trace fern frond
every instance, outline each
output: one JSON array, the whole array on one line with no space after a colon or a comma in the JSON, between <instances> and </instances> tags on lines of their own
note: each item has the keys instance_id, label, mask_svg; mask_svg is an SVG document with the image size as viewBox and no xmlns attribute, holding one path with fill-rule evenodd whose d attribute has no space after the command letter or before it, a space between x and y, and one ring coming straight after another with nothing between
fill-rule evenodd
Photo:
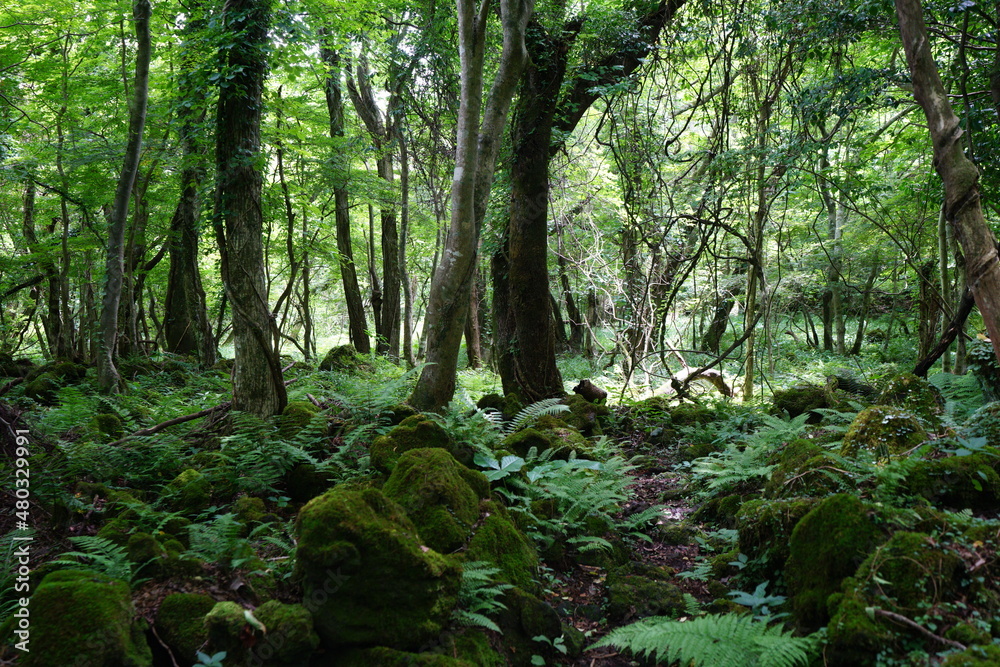
<instances>
[{"instance_id":1,"label":"fern frond","mask_svg":"<svg viewBox=\"0 0 1000 667\"><path fill-rule=\"evenodd\" d=\"M561 402L563 398L547 398L528 405L517 413L511 422L504 427L504 433L510 433L516 431L531 421L542 415L553 415L563 413L569 411L569 407Z\"/></svg>"},{"instance_id":2,"label":"fern frond","mask_svg":"<svg viewBox=\"0 0 1000 667\"><path fill-rule=\"evenodd\" d=\"M74 569L96 570L111 577L130 582L134 574L132 564L128 557L127 549L105 538L94 536L79 536L70 538L72 542L80 547L83 551L71 551L63 553L52 564Z\"/></svg>"},{"instance_id":3,"label":"fern frond","mask_svg":"<svg viewBox=\"0 0 1000 667\"><path fill-rule=\"evenodd\" d=\"M749 615L726 614L700 617L685 621L677 621L664 617L653 617L615 630L592 647L614 646L641 655L647 655L665 663L679 662L697 667L748 667L752 665L767 665L773 667L794 667L807 664L817 649L816 641L810 637L802 638L793 636L791 632L755 620Z\"/></svg>"}]
</instances>

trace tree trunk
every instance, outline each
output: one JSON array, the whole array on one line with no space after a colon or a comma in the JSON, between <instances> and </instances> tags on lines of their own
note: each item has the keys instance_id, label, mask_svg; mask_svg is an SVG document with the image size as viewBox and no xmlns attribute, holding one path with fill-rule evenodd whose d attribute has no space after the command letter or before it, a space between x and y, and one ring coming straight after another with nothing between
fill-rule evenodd
<instances>
[{"instance_id":1,"label":"tree trunk","mask_svg":"<svg viewBox=\"0 0 1000 667\"><path fill-rule=\"evenodd\" d=\"M267 35L269 16L267 0L228 0L223 11L223 23L232 35L232 47L219 54L223 65L233 76L220 88L216 129L217 182L215 220L222 262L222 275L232 312L235 359L233 374L233 408L263 417L280 413L288 402L274 341L277 337L266 290L262 239L263 231L261 201L263 165L260 144L263 87L267 68Z\"/></svg>"},{"instance_id":2,"label":"tree trunk","mask_svg":"<svg viewBox=\"0 0 1000 667\"><path fill-rule=\"evenodd\" d=\"M858 322L854 341L849 353L855 355L859 355L864 339L864 335L871 303L871 297L873 290L875 281L880 271L881 267L878 255L873 260L872 267L867 278L862 296L862 301L858 317Z\"/></svg>"},{"instance_id":3,"label":"tree trunk","mask_svg":"<svg viewBox=\"0 0 1000 667\"><path fill-rule=\"evenodd\" d=\"M206 110L198 104L207 91L197 84L193 44L185 44L178 84L179 101L177 113L179 126L178 139L181 148L180 197L170 224L169 241L169 270L164 309L164 330L167 351L194 356L202 366L210 366L217 361L216 345L207 311L206 299L200 275L199 256L201 198L200 194L205 175L205 145L199 141L197 129L204 124ZM205 21L200 18L190 18L184 29L184 37L191 38L204 27Z\"/></svg>"},{"instance_id":4,"label":"tree trunk","mask_svg":"<svg viewBox=\"0 0 1000 667\"><path fill-rule=\"evenodd\" d=\"M340 146L335 145L332 156L334 176L335 223L340 272L348 311L349 339L359 353L367 354L371 351L364 305L359 286L351 239L349 200L347 185L349 165ZM326 102L330 121L330 136L335 142L344 140L344 114L341 85L340 54L334 49L325 45L321 49L321 56L328 69L325 87Z\"/></svg>"},{"instance_id":5,"label":"tree trunk","mask_svg":"<svg viewBox=\"0 0 1000 667\"><path fill-rule=\"evenodd\" d=\"M441 259L434 273L426 315L427 360L410 401L419 410L441 410L454 395L458 359L478 258L479 235L486 208L502 132L519 76L527 57L524 41L525 28L533 9L533 0L500 0L503 43L499 67L484 110L482 104L483 74L489 1L483 0L477 10L473 0L457 0L461 70L461 88L452 194L451 220Z\"/></svg>"},{"instance_id":6,"label":"tree trunk","mask_svg":"<svg viewBox=\"0 0 1000 667\"><path fill-rule=\"evenodd\" d=\"M944 184L945 196L945 215L963 249L966 260L966 277L994 348L995 355L1000 359L1000 267L995 238L983 215L978 187L978 171L973 163L964 155L960 141L963 131L952 109L932 55L919 0L895 0L902 40L911 74L915 98L925 112L934 148L934 165Z\"/></svg>"},{"instance_id":7,"label":"tree trunk","mask_svg":"<svg viewBox=\"0 0 1000 667\"><path fill-rule=\"evenodd\" d=\"M115 366L116 344L118 333L118 314L122 291L124 274L125 230L132 190L138 169L147 108L149 68L151 50L149 25L151 6L148 0L136 0L133 10L137 43L136 65L133 98L130 111L129 138L112 208L109 216L108 240L106 254L106 274L101 316L100 347L98 358L98 386L105 394L120 391L121 379Z\"/></svg>"},{"instance_id":8,"label":"tree trunk","mask_svg":"<svg viewBox=\"0 0 1000 667\"><path fill-rule=\"evenodd\" d=\"M466 319L465 337L468 365L469 369L478 369L482 364L481 333L479 311L478 266L470 288L469 309Z\"/></svg>"}]
</instances>

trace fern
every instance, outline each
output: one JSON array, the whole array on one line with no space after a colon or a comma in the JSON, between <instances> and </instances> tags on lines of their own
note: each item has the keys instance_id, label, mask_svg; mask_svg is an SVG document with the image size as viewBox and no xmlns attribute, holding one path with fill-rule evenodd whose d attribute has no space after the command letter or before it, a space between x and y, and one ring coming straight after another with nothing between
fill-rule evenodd
<instances>
[{"instance_id":1,"label":"fern","mask_svg":"<svg viewBox=\"0 0 1000 667\"><path fill-rule=\"evenodd\" d=\"M504 424L502 432L508 434L518 430L538 417L544 415L552 415L564 413L569 411L569 407L561 402L563 398L546 398L531 404L519 411L509 423Z\"/></svg>"},{"instance_id":2,"label":"fern","mask_svg":"<svg viewBox=\"0 0 1000 667\"><path fill-rule=\"evenodd\" d=\"M500 629L488 615L507 608L499 599L506 590L513 588L510 584L495 582L494 577L501 571L490 563L485 561L470 561L463 564L462 579L458 597L458 604L452 614L453 620L460 625L481 627L501 633Z\"/></svg>"},{"instance_id":3,"label":"fern","mask_svg":"<svg viewBox=\"0 0 1000 667\"><path fill-rule=\"evenodd\" d=\"M51 563L72 569L81 569L94 570L107 575L127 582L136 583L132 581L138 570L133 570L133 564L128 557L127 549L107 539L95 536L79 536L70 538L70 541L79 546L83 550L65 552Z\"/></svg>"},{"instance_id":4,"label":"fern","mask_svg":"<svg viewBox=\"0 0 1000 667\"><path fill-rule=\"evenodd\" d=\"M218 563L234 568L240 566L252 552L246 539L241 536L245 526L232 513L217 515L209 524L193 524L188 526L190 547L185 553L186 556L193 556L211 563Z\"/></svg>"},{"instance_id":5,"label":"fern","mask_svg":"<svg viewBox=\"0 0 1000 667\"><path fill-rule=\"evenodd\" d=\"M807 665L818 652L818 643L815 637L797 637L779 627L756 621L748 615L727 614L700 617L684 621L677 621L662 617L649 618L614 630L591 648L610 646L628 650L639 655L647 655L666 664L676 662L697 667L747 667L759 665L763 667L794 667L798 665Z\"/></svg>"}]
</instances>

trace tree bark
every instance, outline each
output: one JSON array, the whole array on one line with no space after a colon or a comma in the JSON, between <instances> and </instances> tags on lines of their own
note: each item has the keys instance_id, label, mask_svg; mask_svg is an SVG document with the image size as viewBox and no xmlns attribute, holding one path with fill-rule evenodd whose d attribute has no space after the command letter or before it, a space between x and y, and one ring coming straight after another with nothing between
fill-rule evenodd
<instances>
[{"instance_id":1,"label":"tree bark","mask_svg":"<svg viewBox=\"0 0 1000 667\"><path fill-rule=\"evenodd\" d=\"M533 9L533 0L500 0L500 7L503 43L499 66L484 111L482 101L483 75L489 0L483 0L477 10L474 0L457 0L461 70L461 90L452 192L451 220L442 255L433 277L425 324L427 339L427 360L410 401L419 410L440 410L449 403L454 394L458 359L478 258L479 237L489 195L502 132L517 82L527 58L524 38L526 26Z\"/></svg>"},{"instance_id":2,"label":"tree bark","mask_svg":"<svg viewBox=\"0 0 1000 667\"><path fill-rule=\"evenodd\" d=\"M149 23L151 12L150 0L136 0L133 9L137 47L133 98L130 111L129 136L113 205L108 220L109 224L106 257L106 273L101 318L100 346L98 358L98 387L106 394L120 391L121 379L115 366L116 344L118 333L118 313L122 292L124 272L125 231L132 190L138 169L147 109L149 69L151 51Z\"/></svg>"},{"instance_id":3,"label":"tree bark","mask_svg":"<svg viewBox=\"0 0 1000 667\"><path fill-rule=\"evenodd\" d=\"M167 350L174 353L195 356L202 366L210 366L217 361L216 345L207 311L206 299L200 275L199 255L201 199L200 194L205 175L205 147L198 139L197 128L205 122L206 110L197 103L207 92L196 84L194 49L192 45L184 45L185 50L178 82L178 98L182 103L178 105L178 139L181 151L180 197L170 224L169 241L169 270L164 309L164 332ZM184 36L189 38L204 28L204 19L192 17L184 27Z\"/></svg>"},{"instance_id":4,"label":"tree bark","mask_svg":"<svg viewBox=\"0 0 1000 667\"><path fill-rule=\"evenodd\" d=\"M919 0L895 0L901 35L911 74L915 99L925 112L934 148L934 165L944 184L945 196L945 215L963 249L966 260L966 274L969 287L982 316L996 355L1000 360L1000 267L995 238L983 216L978 186L979 173L975 166L963 153L961 139L963 131L950 103L934 62Z\"/></svg>"},{"instance_id":5,"label":"tree bark","mask_svg":"<svg viewBox=\"0 0 1000 667\"><path fill-rule=\"evenodd\" d=\"M216 128L217 179L215 222L222 262L222 275L232 312L235 359L233 374L233 408L263 417L280 413L288 402L274 341L277 337L266 289L262 241L263 229L261 203L262 181L262 159L260 141L263 90L267 67L267 33L270 13L267 0L228 0L223 11L223 23L232 36L232 46L219 55L227 74L220 89Z\"/></svg>"},{"instance_id":6,"label":"tree bark","mask_svg":"<svg viewBox=\"0 0 1000 667\"><path fill-rule=\"evenodd\" d=\"M370 353L370 342L364 304L359 287L351 240L349 198L347 184L349 165L339 146L335 145L333 151L335 216L337 245L342 283L348 311L349 339L359 353L366 354ZM330 127L330 136L335 142L343 139L345 130L341 80L341 58L337 51L324 43L321 49L321 56L327 67L325 91ZM328 38L324 30L324 38Z\"/></svg>"}]
</instances>

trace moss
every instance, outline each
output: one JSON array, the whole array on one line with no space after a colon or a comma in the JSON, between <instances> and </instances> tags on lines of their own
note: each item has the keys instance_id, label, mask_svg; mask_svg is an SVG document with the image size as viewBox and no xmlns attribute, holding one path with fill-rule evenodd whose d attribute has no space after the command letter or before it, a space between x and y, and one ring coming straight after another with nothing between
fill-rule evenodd
<instances>
[{"instance_id":1,"label":"moss","mask_svg":"<svg viewBox=\"0 0 1000 667\"><path fill-rule=\"evenodd\" d=\"M374 647L376 648L358 649L338 655L335 663L339 667L479 667L474 663L464 660L443 655L428 653L410 653L386 647Z\"/></svg>"},{"instance_id":2,"label":"moss","mask_svg":"<svg viewBox=\"0 0 1000 667\"><path fill-rule=\"evenodd\" d=\"M291 437L297 434L303 429L308 426L314 417L318 414L319 410L315 405L308 401L296 400L298 401L290 401L283 410L280 416L277 417L276 421L280 435L287 437Z\"/></svg>"},{"instance_id":3,"label":"moss","mask_svg":"<svg viewBox=\"0 0 1000 667\"><path fill-rule=\"evenodd\" d=\"M164 598L157 611L154 626L160 638L168 645L175 656L180 660L180 664L190 664L197 659L196 654L208 640L208 633L204 623L204 617L212 610L216 603L214 599L207 595L196 593L172 593Z\"/></svg>"},{"instance_id":4,"label":"moss","mask_svg":"<svg viewBox=\"0 0 1000 667\"><path fill-rule=\"evenodd\" d=\"M911 611L921 604L934 605L941 601L957 599L964 567L961 558L956 554L943 548L927 534L904 531L898 531L884 544L872 552L857 571L858 589L873 605Z\"/></svg>"},{"instance_id":5,"label":"moss","mask_svg":"<svg viewBox=\"0 0 1000 667\"><path fill-rule=\"evenodd\" d=\"M792 599L793 614L800 627L815 631L828 621L827 598L839 589L843 580L854 573L863 559L883 538L871 516L872 510L855 497L847 494L838 494L823 500L810 510L797 524L791 534L785 577Z\"/></svg>"},{"instance_id":6,"label":"moss","mask_svg":"<svg viewBox=\"0 0 1000 667\"><path fill-rule=\"evenodd\" d=\"M207 508L211 501L211 486L207 477L200 472L190 468L185 470L167 485L165 489L170 498L170 506L176 511L188 514L195 514Z\"/></svg>"},{"instance_id":7,"label":"moss","mask_svg":"<svg viewBox=\"0 0 1000 667\"><path fill-rule=\"evenodd\" d=\"M562 417L566 423L586 437L602 435L612 412L606 405L589 402L583 396L576 394L571 394L564 399L564 403L570 408L570 412Z\"/></svg>"},{"instance_id":8,"label":"moss","mask_svg":"<svg viewBox=\"0 0 1000 667\"><path fill-rule=\"evenodd\" d=\"M1000 663L1000 646L993 644L971 646L960 652L947 656L941 663L941 667L994 667Z\"/></svg>"},{"instance_id":9,"label":"moss","mask_svg":"<svg viewBox=\"0 0 1000 667\"><path fill-rule=\"evenodd\" d=\"M324 357L319 366L319 371L337 371L352 370L370 368L370 363L358 353L352 343L331 348Z\"/></svg>"},{"instance_id":10,"label":"moss","mask_svg":"<svg viewBox=\"0 0 1000 667\"><path fill-rule=\"evenodd\" d=\"M468 628L458 634L446 633L441 639L441 647L435 651L448 656L453 656L457 659L466 661L477 667L505 667L506 663L500 655L492 648L489 638L484 630L477 628Z\"/></svg>"},{"instance_id":11,"label":"moss","mask_svg":"<svg viewBox=\"0 0 1000 667\"><path fill-rule=\"evenodd\" d=\"M438 635L446 623L457 601L462 571L457 563L424 546L416 528L400 506L375 489L359 491L336 488L310 501L299 513L295 529L298 540L296 571L303 584L304 603L314 610L317 631L326 646L349 645L381 645L405 650L414 648Z\"/></svg>"},{"instance_id":12,"label":"moss","mask_svg":"<svg viewBox=\"0 0 1000 667\"><path fill-rule=\"evenodd\" d=\"M420 414L417 410L411 406L404 403L392 406L382 415L388 418L389 422L392 426L396 426L400 424L408 418Z\"/></svg>"},{"instance_id":13,"label":"moss","mask_svg":"<svg viewBox=\"0 0 1000 667\"><path fill-rule=\"evenodd\" d=\"M789 442L771 460L776 466L764 488L763 495L768 498L777 498L789 495L804 495L788 489L798 481L797 476L815 468L805 468L803 464L815 457L825 455L825 450L810 440L804 439L797 439Z\"/></svg>"},{"instance_id":14,"label":"moss","mask_svg":"<svg viewBox=\"0 0 1000 667\"><path fill-rule=\"evenodd\" d=\"M154 559L159 557L165 553L164 549L158 540L148 533L139 532L131 535L128 540L127 547L129 560L138 564L146 563Z\"/></svg>"},{"instance_id":15,"label":"moss","mask_svg":"<svg viewBox=\"0 0 1000 667\"><path fill-rule=\"evenodd\" d=\"M376 438L370 447L371 465L383 473L389 473L401 455L408 450L422 448L441 448L447 450L461 462L471 464L471 456L457 455L459 451L452 439L440 424L422 415L415 415L407 418L387 434Z\"/></svg>"},{"instance_id":16,"label":"moss","mask_svg":"<svg viewBox=\"0 0 1000 667\"><path fill-rule=\"evenodd\" d=\"M133 523L128 519L124 517L115 517L98 530L97 536L111 541L118 545L123 546L127 545L129 538L135 527Z\"/></svg>"},{"instance_id":17,"label":"moss","mask_svg":"<svg viewBox=\"0 0 1000 667\"><path fill-rule=\"evenodd\" d=\"M537 553L531 542L515 526L502 506L495 503L490 502L485 504L484 511L485 518L476 531L465 553L467 560L488 561L500 569L500 579L530 592L537 588L534 579L539 562Z\"/></svg>"},{"instance_id":18,"label":"moss","mask_svg":"<svg viewBox=\"0 0 1000 667\"><path fill-rule=\"evenodd\" d=\"M448 553L458 550L467 541L472 526L479 517L479 500L489 495L489 485L484 475L460 465L444 448L422 448L407 450L398 460L383 488L384 494L401 505L417 528L426 544L441 553Z\"/></svg>"},{"instance_id":19,"label":"moss","mask_svg":"<svg viewBox=\"0 0 1000 667\"><path fill-rule=\"evenodd\" d=\"M988 445L995 446L1000 445L1000 401L986 404L971 414L963 424L961 432L964 437L986 437Z\"/></svg>"},{"instance_id":20,"label":"moss","mask_svg":"<svg viewBox=\"0 0 1000 667\"><path fill-rule=\"evenodd\" d=\"M685 605L682 593L679 588L670 582L673 572L665 568L633 563L628 566L614 570L608 573L606 581L607 599L607 615L609 620L616 623L635 620L651 616L675 616L684 613Z\"/></svg>"},{"instance_id":21,"label":"moss","mask_svg":"<svg viewBox=\"0 0 1000 667\"><path fill-rule=\"evenodd\" d=\"M736 516L745 499L741 494L732 494L725 496L715 496L699 507L692 516L696 521L716 524L721 527L728 528L734 528L736 524Z\"/></svg>"},{"instance_id":22,"label":"moss","mask_svg":"<svg viewBox=\"0 0 1000 667\"><path fill-rule=\"evenodd\" d=\"M957 641L962 644L968 646L976 644L992 644L992 638L989 631L968 622L959 622L944 633L945 638Z\"/></svg>"},{"instance_id":23,"label":"moss","mask_svg":"<svg viewBox=\"0 0 1000 667\"><path fill-rule=\"evenodd\" d=\"M30 652L23 654L21 664L27 667L64 667L77 664L102 665L108 667L145 667L152 664L152 657L140 624L134 622L134 615L129 588L126 583L95 572L80 570L60 570L47 575L37 587L30 601L31 617Z\"/></svg>"},{"instance_id":24,"label":"moss","mask_svg":"<svg viewBox=\"0 0 1000 667\"><path fill-rule=\"evenodd\" d=\"M538 430L534 428L529 427L511 434L504 439L503 444L503 448L523 458L527 456L530 449L534 448L539 452L552 448L554 444L552 438Z\"/></svg>"},{"instance_id":25,"label":"moss","mask_svg":"<svg viewBox=\"0 0 1000 667\"><path fill-rule=\"evenodd\" d=\"M736 516L736 525L739 535L739 551L743 553L751 560L760 564L762 578L773 581L783 569L789 554L789 540L795 526L819 502L813 499L767 500L752 500L743 504Z\"/></svg>"},{"instance_id":26,"label":"moss","mask_svg":"<svg viewBox=\"0 0 1000 667\"><path fill-rule=\"evenodd\" d=\"M843 440L841 454L845 456L853 456L862 448L876 453L878 457L886 459L893 455L898 455L915 447L927 440L927 434L920 422L914 415L895 407L875 404L859 413L850 426Z\"/></svg>"},{"instance_id":27,"label":"moss","mask_svg":"<svg viewBox=\"0 0 1000 667\"><path fill-rule=\"evenodd\" d=\"M319 645L319 638L315 631L312 616L306 608L298 604L287 604L276 601L270 601L263 604L255 610L254 615L267 629L266 635L253 647L251 664L270 665L276 667L304 667Z\"/></svg>"},{"instance_id":28,"label":"moss","mask_svg":"<svg viewBox=\"0 0 1000 667\"><path fill-rule=\"evenodd\" d=\"M910 493L924 497L934 504L955 509L971 509L977 511L985 511L995 509L1000 499L1000 476L992 466L993 461L982 453L968 456L921 461L917 462L906 478L906 487Z\"/></svg>"},{"instance_id":29,"label":"moss","mask_svg":"<svg viewBox=\"0 0 1000 667\"><path fill-rule=\"evenodd\" d=\"M807 412L811 413L806 423L819 423L822 419L822 415L812 410L829 407L827 392L825 387L814 385L798 385L785 390L775 391L772 397L772 404L771 413L780 416L787 414L791 419Z\"/></svg>"},{"instance_id":30,"label":"moss","mask_svg":"<svg viewBox=\"0 0 1000 667\"><path fill-rule=\"evenodd\" d=\"M936 423L943 412L944 402L939 390L926 380L911 373L902 373L891 378L884 387L878 399L878 404L896 406L929 421Z\"/></svg>"},{"instance_id":31,"label":"moss","mask_svg":"<svg viewBox=\"0 0 1000 667\"><path fill-rule=\"evenodd\" d=\"M830 598L830 610L831 618L827 630L827 641L824 653L826 664L856 667L864 667L875 664L876 656L893 642L893 635L877 620L868 614L866 602L853 595L836 594Z\"/></svg>"},{"instance_id":32,"label":"moss","mask_svg":"<svg viewBox=\"0 0 1000 667\"><path fill-rule=\"evenodd\" d=\"M718 417L715 411L710 408L696 404L684 403L671 409L670 415L672 424L676 426L680 426L703 425L715 421Z\"/></svg>"},{"instance_id":33,"label":"moss","mask_svg":"<svg viewBox=\"0 0 1000 667\"><path fill-rule=\"evenodd\" d=\"M534 637L543 636L553 640L563 635L563 627L558 614L551 606L534 596L518 588L514 588L506 591L502 599L507 608L498 612L495 620L502 631L503 637L501 649L509 662L516 667L531 664L531 655L553 656L553 652L544 643L534 640Z\"/></svg>"},{"instance_id":34,"label":"moss","mask_svg":"<svg viewBox=\"0 0 1000 667\"><path fill-rule=\"evenodd\" d=\"M91 420L90 424L95 430L104 435L106 440L111 441L118 440L124 436L124 426L121 417L113 413L102 413L94 416Z\"/></svg>"},{"instance_id":35,"label":"moss","mask_svg":"<svg viewBox=\"0 0 1000 667\"><path fill-rule=\"evenodd\" d=\"M242 496L236 500L233 506L237 519L243 523L248 524L254 522L259 522L266 514L266 507L263 499L250 496Z\"/></svg>"},{"instance_id":36,"label":"moss","mask_svg":"<svg viewBox=\"0 0 1000 667\"><path fill-rule=\"evenodd\" d=\"M245 645L252 643L251 638L259 637L259 631L254 629L247 622L244 608L235 602L229 601L220 601L204 616L204 623L212 652L225 651L228 659L238 664L242 662L245 655Z\"/></svg>"},{"instance_id":37,"label":"moss","mask_svg":"<svg viewBox=\"0 0 1000 667\"><path fill-rule=\"evenodd\" d=\"M42 373L33 379L26 382L24 386L24 395L38 403L44 405L50 405L54 404L58 390L63 385L53 373Z\"/></svg>"}]
</instances>

